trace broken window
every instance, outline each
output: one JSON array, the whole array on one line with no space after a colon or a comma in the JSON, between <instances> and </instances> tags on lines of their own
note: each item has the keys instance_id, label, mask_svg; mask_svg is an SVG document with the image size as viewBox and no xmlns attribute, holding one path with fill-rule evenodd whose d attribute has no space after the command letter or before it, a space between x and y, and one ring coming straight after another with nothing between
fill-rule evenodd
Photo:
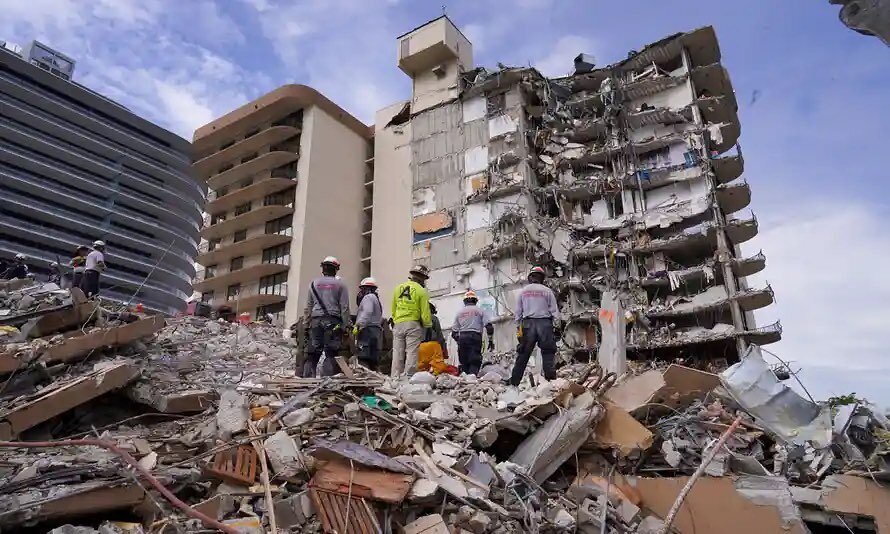
<instances>
[{"instance_id":1,"label":"broken window","mask_svg":"<svg viewBox=\"0 0 890 534\"><path fill-rule=\"evenodd\" d=\"M213 225L217 224L226 220L226 213L219 213L221 214L216 214L211 217L211 225Z\"/></svg>"},{"instance_id":2,"label":"broken window","mask_svg":"<svg viewBox=\"0 0 890 534\"><path fill-rule=\"evenodd\" d=\"M489 96L486 103L487 109L487 115L490 117L503 114L506 108L506 93L503 92L498 94Z\"/></svg>"},{"instance_id":3,"label":"broken window","mask_svg":"<svg viewBox=\"0 0 890 534\"><path fill-rule=\"evenodd\" d=\"M210 251L214 251L220 245L221 241L220 239L212 239L208 241L207 250Z\"/></svg>"},{"instance_id":4,"label":"broken window","mask_svg":"<svg viewBox=\"0 0 890 534\"><path fill-rule=\"evenodd\" d=\"M606 203L608 211L609 218L616 218L624 214L624 208L622 195L614 195L606 199Z\"/></svg>"}]
</instances>

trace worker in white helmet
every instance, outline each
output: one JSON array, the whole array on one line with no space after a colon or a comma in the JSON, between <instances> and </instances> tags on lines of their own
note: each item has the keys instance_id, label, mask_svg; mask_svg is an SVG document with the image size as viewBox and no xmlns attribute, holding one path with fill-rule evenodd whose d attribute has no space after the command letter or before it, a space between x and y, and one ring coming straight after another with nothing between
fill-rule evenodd
<instances>
[{"instance_id":1,"label":"worker in white helmet","mask_svg":"<svg viewBox=\"0 0 890 534\"><path fill-rule=\"evenodd\" d=\"M457 314L452 326L452 338L458 343L458 354L460 365L460 372L468 374L478 374L482 363L482 348L483 338L482 333L484 327L489 339L489 347L493 350L493 326L489 315L483 309L478 306L478 297L475 291L471 289L465 293L463 301L465 305Z\"/></svg>"},{"instance_id":2,"label":"worker in white helmet","mask_svg":"<svg viewBox=\"0 0 890 534\"><path fill-rule=\"evenodd\" d=\"M339 260L332 256L327 256L321 263L322 275L311 282L304 314L309 320L309 345L302 372L302 377L315 377L317 367L323 352L325 356L321 376L332 376L334 372L334 359L340 350L343 336L351 327L348 291L347 287L337 276L340 266Z\"/></svg>"},{"instance_id":3,"label":"worker in white helmet","mask_svg":"<svg viewBox=\"0 0 890 534\"><path fill-rule=\"evenodd\" d=\"M93 242L93 248L86 257L84 268L83 277L81 281L81 288L87 297L91 297L97 295L99 291L99 287L100 273L104 272L106 268L104 253L105 249L105 242L98 240Z\"/></svg>"},{"instance_id":4,"label":"worker in white helmet","mask_svg":"<svg viewBox=\"0 0 890 534\"><path fill-rule=\"evenodd\" d=\"M23 279L27 277L29 273L29 270L26 261L26 255L19 253L14 256L13 261L9 264L0 278L7 279L14 279L19 278Z\"/></svg>"},{"instance_id":5,"label":"worker in white helmet","mask_svg":"<svg viewBox=\"0 0 890 534\"><path fill-rule=\"evenodd\" d=\"M528 277L528 284L522 288L517 298L515 317L518 324L519 343L516 360L510 380L511 385L518 386L522 379L530 356L536 345L540 347L544 378L548 380L556 379L555 366L556 342L554 327L558 326L559 312L557 301L553 291L543 284L545 279L545 272L540 266L531 268Z\"/></svg>"},{"instance_id":6,"label":"worker in white helmet","mask_svg":"<svg viewBox=\"0 0 890 534\"><path fill-rule=\"evenodd\" d=\"M358 306L356 315L355 326L353 330L358 350L358 360L361 365L376 371L379 363L379 349L382 338L382 325L383 311L381 302L377 293L378 287L376 281L368 276L361 281L356 300Z\"/></svg>"}]
</instances>

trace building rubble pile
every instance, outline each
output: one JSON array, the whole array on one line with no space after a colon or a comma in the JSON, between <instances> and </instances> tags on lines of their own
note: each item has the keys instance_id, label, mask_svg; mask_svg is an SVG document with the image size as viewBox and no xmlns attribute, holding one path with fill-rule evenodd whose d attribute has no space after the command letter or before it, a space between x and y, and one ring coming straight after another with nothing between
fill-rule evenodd
<instances>
[{"instance_id":1,"label":"building rubble pile","mask_svg":"<svg viewBox=\"0 0 890 534\"><path fill-rule=\"evenodd\" d=\"M738 513L764 514L793 532L807 532L804 520L874 527L863 507L850 511L829 499L857 483L882 493L875 481L890 478L886 457L890 423L869 404L851 404L831 409L795 395L778 380L753 346L743 361L718 375L681 366L633 370L617 383L595 363L573 363L559 368L558 379L548 382L536 376L518 388L502 385L509 367L490 362L477 377L418 373L398 381L338 359L339 374L325 378L295 378L291 342L272 326L235 324L194 317L163 319L100 306L74 327L44 328L48 335L28 339L17 325L61 313L78 316L79 297L42 284L0 293L2 307L0 426L0 531L107 532L204 532L221 528L231 532L604 532L658 532L683 483L696 470L712 445L740 414L741 425L707 467L671 528L691 533L690 521L707 524L700 491L717 494L732 487ZM174 506L116 452L90 442L59 446L58 440L110 441L202 518L190 516ZM25 307L21 300L41 294Z\"/></svg>"}]
</instances>

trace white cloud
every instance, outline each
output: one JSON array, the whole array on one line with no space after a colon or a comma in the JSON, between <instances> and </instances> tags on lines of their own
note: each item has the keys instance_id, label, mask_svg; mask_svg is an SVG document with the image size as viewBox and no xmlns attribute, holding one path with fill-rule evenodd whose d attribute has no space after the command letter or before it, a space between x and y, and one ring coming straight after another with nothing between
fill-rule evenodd
<instances>
[{"instance_id":1,"label":"white cloud","mask_svg":"<svg viewBox=\"0 0 890 534\"><path fill-rule=\"evenodd\" d=\"M768 281L776 291L776 304L755 313L759 324L767 324L781 318L784 330L782 341L766 348L803 367L807 387L825 393L845 393L837 388L848 388L869 371L888 376L890 365L886 356L886 334L890 320L890 278L886 274L886 265L890 264L890 236L884 230L887 214L867 204L849 199L806 198L798 195L794 201L770 206L759 219L761 232L744 250L750 252L762 247L767 257L767 268L748 280L756 288ZM880 382L864 383L858 392L890 402L890 392L882 392ZM837 382L832 384L829 369L833 369Z\"/></svg>"},{"instance_id":2,"label":"white cloud","mask_svg":"<svg viewBox=\"0 0 890 534\"><path fill-rule=\"evenodd\" d=\"M552 77L562 76L569 74L573 71L573 60L580 52L590 53L594 53L594 44L592 40L586 37L577 35L565 35L557 40L549 52L543 57L534 62L534 66L545 75Z\"/></svg>"}]
</instances>

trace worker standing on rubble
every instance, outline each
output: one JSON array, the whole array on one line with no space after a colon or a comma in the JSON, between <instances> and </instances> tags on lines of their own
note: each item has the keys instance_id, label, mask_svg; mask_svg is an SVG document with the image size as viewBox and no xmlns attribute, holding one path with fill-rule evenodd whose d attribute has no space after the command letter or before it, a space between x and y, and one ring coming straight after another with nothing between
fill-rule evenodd
<instances>
[{"instance_id":1,"label":"worker standing on rubble","mask_svg":"<svg viewBox=\"0 0 890 534\"><path fill-rule=\"evenodd\" d=\"M358 360L360 364L372 370L377 370L379 362L379 349L382 337L382 320L383 310L377 291L378 287L376 281L368 276L361 281L357 298L357 311L355 325L353 332L356 339L358 351Z\"/></svg>"},{"instance_id":2,"label":"worker standing on rubble","mask_svg":"<svg viewBox=\"0 0 890 534\"><path fill-rule=\"evenodd\" d=\"M458 345L458 355L460 363L460 371L463 373L477 375L482 363L482 345L483 341L482 332L484 327L489 339L489 347L493 349L493 326L487 313L481 308L477 306L478 300L476 292L471 289L465 293L463 301L465 305L456 316L452 328L452 336Z\"/></svg>"},{"instance_id":3,"label":"worker standing on rubble","mask_svg":"<svg viewBox=\"0 0 890 534\"><path fill-rule=\"evenodd\" d=\"M71 287L81 287L87 257L90 251L89 247L82 245L77 247L68 265L72 268L72 282Z\"/></svg>"},{"instance_id":4,"label":"worker standing on rubble","mask_svg":"<svg viewBox=\"0 0 890 534\"><path fill-rule=\"evenodd\" d=\"M99 285L100 273L106 271L106 266L104 256L105 244L102 240L98 240L93 243L93 250L89 252L85 259L83 276L80 286L88 298L97 295L99 291Z\"/></svg>"},{"instance_id":5,"label":"worker standing on rubble","mask_svg":"<svg viewBox=\"0 0 890 534\"><path fill-rule=\"evenodd\" d=\"M9 264L0 278L7 279L26 278L29 271L26 262L26 258L23 254L19 253L15 255L15 256L13 261Z\"/></svg>"},{"instance_id":6,"label":"worker standing on rubble","mask_svg":"<svg viewBox=\"0 0 890 534\"><path fill-rule=\"evenodd\" d=\"M432 338L432 322L429 304L429 295L424 285L429 276L429 269L425 266L419 265L409 270L409 280L397 286L394 290L391 305L393 329L393 344L391 376L395 378L405 373L412 375L416 370L420 345L424 341Z\"/></svg>"},{"instance_id":7,"label":"worker standing on rubble","mask_svg":"<svg viewBox=\"0 0 890 534\"><path fill-rule=\"evenodd\" d=\"M517 332L519 340L517 356L510 380L511 385L518 386L522 379L531 354L536 344L540 349L541 353L544 379L551 380L556 379L555 366L556 342L554 329L559 326L559 311L556 298L552 290L544 285L545 273L541 267L535 266L529 272L527 285L522 288L517 299L515 316L518 324Z\"/></svg>"},{"instance_id":8,"label":"worker standing on rubble","mask_svg":"<svg viewBox=\"0 0 890 534\"><path fill-rule=\"evenodd\" d=\"M332 376L334 372L334 360L341 347L343 335L351 328L351 321L347 286L336 276L341 266L336 257L328 256L321 263L322 276L311 282L304 315L309 317L309 339L308 357L304 363L303 377L315 377L317 366L324 351L325 357L321 376Z\"/></svg>"}]
</instances>

